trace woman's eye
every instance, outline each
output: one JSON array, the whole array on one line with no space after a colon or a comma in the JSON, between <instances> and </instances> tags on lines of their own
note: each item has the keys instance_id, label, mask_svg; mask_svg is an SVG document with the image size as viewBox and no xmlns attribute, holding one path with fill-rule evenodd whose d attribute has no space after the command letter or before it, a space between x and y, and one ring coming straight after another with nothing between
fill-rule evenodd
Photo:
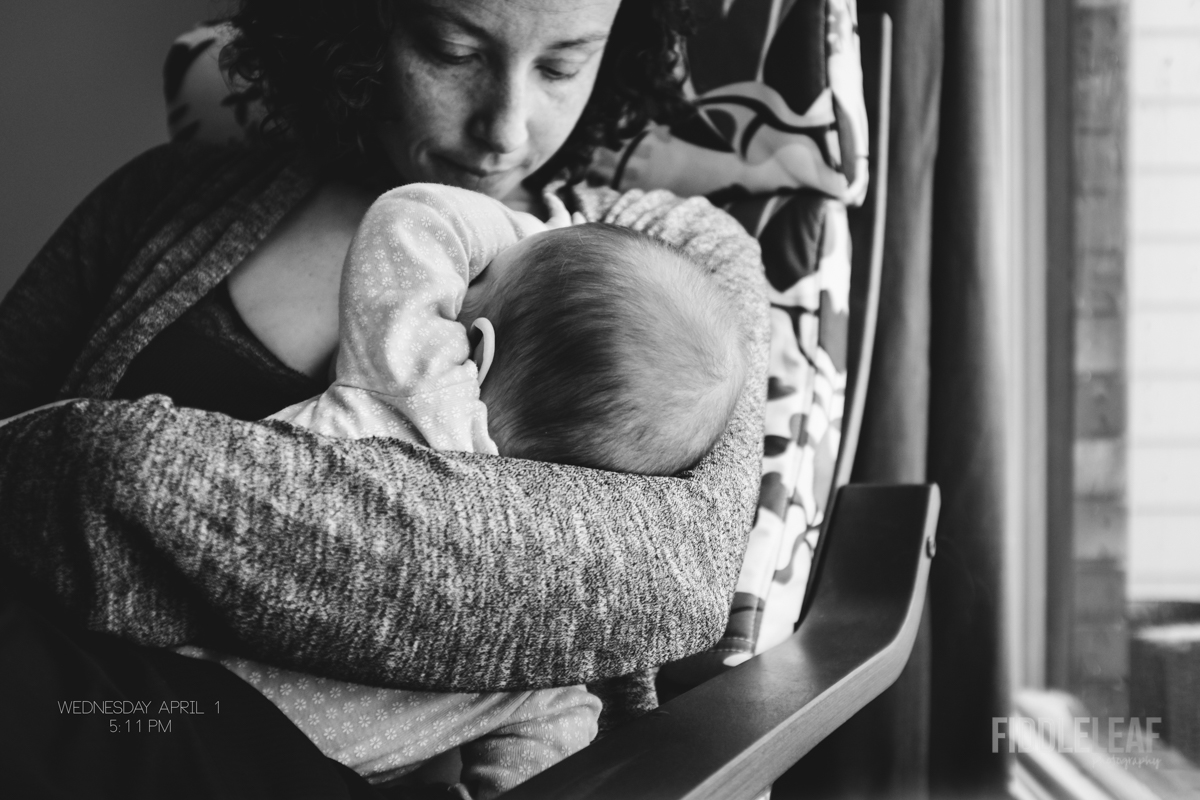
<instances>
[{"instance_id":1,"label":"woman's eye","mask_svg":"<svg viewBox=\"0 0 1200 800\"><path fill-rule=\"evenodd\" d=\"M435 60L448 65L460 65L468 62L475 57L475 51L470 48L457 45L437 37L422 37L423 49Z\"/></svg>"},{"instance_id":2,"label":"woman's eye","mask_svg":"<svg viewBox=\"0 0 1200 800\"><path fill-rule=\"evenodd\" d=\"M438 60L449 65L460 65L468 63L474 57L474 53L442 49L440 48L432 48L430 53Z\"/></svg>"},{"instance_id":3,"label":"woman's eye","mask_svg":"<svg viewBox=\"0 0 1200 800\"><path fill-rule=\"evenodd\" d=\"M575 68L570 69L548 65L542 65L537 68L546 79L552 81L564 81L572 79L578 75L579 70Z\"/></svg>"}]
</instances>

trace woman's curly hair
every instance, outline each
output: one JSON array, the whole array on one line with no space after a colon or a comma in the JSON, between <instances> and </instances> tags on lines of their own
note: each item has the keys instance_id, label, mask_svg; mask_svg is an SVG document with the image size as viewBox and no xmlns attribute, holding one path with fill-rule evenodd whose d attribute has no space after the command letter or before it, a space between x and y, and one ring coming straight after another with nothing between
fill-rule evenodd
<instances>
[{"instance_id":1,"label":"woman's curly hair","mask_svg":"<svg viewBox=\"0 0 1200 800\"><path fill-rule=\"evenodd\" d=\"M387 46L397 18L396 4L405 0L241 0L232 21L238 33L221 55L223 67L261 93L267 112L265 134L296 136L320 162L343 173L365 177L389 169L374 136ZM617 148L620 141L639 132L651 120L667 122L687 112L689 106L683 98L682 38L691 31L692 19L686 0L624 0L619 7L592 94L580 119L561 149L529 181L535 186L565 172L573 182L582 178L597 145Z\"/></svg>"}]
</instances>

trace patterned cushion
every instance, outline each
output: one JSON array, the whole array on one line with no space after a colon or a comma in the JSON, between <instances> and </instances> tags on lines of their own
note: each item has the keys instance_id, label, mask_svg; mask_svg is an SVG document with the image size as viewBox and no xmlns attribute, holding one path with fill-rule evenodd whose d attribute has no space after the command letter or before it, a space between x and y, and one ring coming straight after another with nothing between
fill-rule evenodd
<instances>
[{"instance_id":1,"label":"patterned cushion","mask_svg":"<svg viewBox=\"0 0 1200 800\"><path fill-rule=\"evenodd\" d=\"M218 59L221 48L234 37L234 29L227 22L199 27L177 38L169 51L164 69L164 92L167 105L169 134L173 141L202 141L218 145L255 138L265 114L258 90L240 83L220 70Z\"/></svg>"},{"instance_id":2,"label":"patterned cushion","mask_svg":"<svg viewBox=\"0 0 1200 800\"><path fill-rule=\"evenodd\" d=\"M862 202L867 182L867 134L854 0L696 0L702 27L688 45L692 88L702 112L673 130L654 125L619 152L599 155L592 177L622 188L667 188L679 194L707 194L760 239L770 292L773 331L760 499L726 633L715 648L664 668L666 678L691 685L776 644L792 632L801 607L813 551L831 491L842 426L849 324L850 244L845 204ZM166 89L172 137L219 142L256 135L263 113L253 92L222 77L216 56L233 31L224 25L198 29L178 39L167 61Z\"/></svg>"},{"instance_id":3,"label":"patterned cushion","mask_svg":"<svg viewBox=\"0 0 1200 800\"><path fill-rule=\"evenodd\" d=\"M863 201L867 186L867 119L863 95L855 0L694 0L693 4L701 27L686 45L691 73L688 89L700 113L671 128L653 125L618 152L601 150L592 169L596 178L617 188L667 188L681 195L709 194L735 186L752 194L807 186L855 206Z\"/></svg>"},{"instance_id":4,"label":"patterned cushion","mask_svg":"<svg viewBox=\"0 0 1200 800\"><path fill-rule=\"evenodd\" d=\"M846 387L851 260L846 204L861 204L867 189L867 128L854 0L704 0L696 5L702 28L687 45L698 115L671 129L655 125L617 152L604 152L597 160L592 176L622 189L655 186L686 194L705 193L760 239L770 289L772 334L762 480L758 507L725 635L713 649L664 667L662 676L678 686L694 685L779 643L793 632L802 604L815 544L833 487Z\"/></svg>"}]
</instances>

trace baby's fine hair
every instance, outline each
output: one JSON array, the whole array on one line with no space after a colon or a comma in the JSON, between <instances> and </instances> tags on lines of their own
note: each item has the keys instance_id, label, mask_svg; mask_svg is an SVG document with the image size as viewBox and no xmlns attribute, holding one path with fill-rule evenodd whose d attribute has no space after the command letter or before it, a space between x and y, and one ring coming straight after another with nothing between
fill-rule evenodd
<instances>
[{"instance_id":1,"label":"baby's fine hair","mask_svg":"<svg viewBox=\"0 0 1200 800\"><path fill-rule=\"evenodd\" d=\"M731 417L746 377L746 343L729 303L712 277L674 248L645 234L606 224L592 223L551 231L534 241L521 275L506 288L492 317L498 333L495 360L483 389L491 434L504 455L640 474L671 475L692 466L712 449Z\"/></svg>"}]
</instances>

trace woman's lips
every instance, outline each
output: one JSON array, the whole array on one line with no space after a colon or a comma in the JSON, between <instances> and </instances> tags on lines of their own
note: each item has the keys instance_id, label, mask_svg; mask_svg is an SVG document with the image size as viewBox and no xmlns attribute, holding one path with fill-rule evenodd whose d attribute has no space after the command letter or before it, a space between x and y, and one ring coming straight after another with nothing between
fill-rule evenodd
<instances>
[{"instance_id":1,"label":"woman's lips","mask_svg":"<svg viewBox=\"0 0 1200 800\"><path fill-rule=\"evenodd\" d=\"M440 155L434 155L435 159L455 172L472 177L483 182L494 182L509 175L524 166L520 163L507 167L500 168L469 165L452 158Z\"/></svg>"}]
</instances>

